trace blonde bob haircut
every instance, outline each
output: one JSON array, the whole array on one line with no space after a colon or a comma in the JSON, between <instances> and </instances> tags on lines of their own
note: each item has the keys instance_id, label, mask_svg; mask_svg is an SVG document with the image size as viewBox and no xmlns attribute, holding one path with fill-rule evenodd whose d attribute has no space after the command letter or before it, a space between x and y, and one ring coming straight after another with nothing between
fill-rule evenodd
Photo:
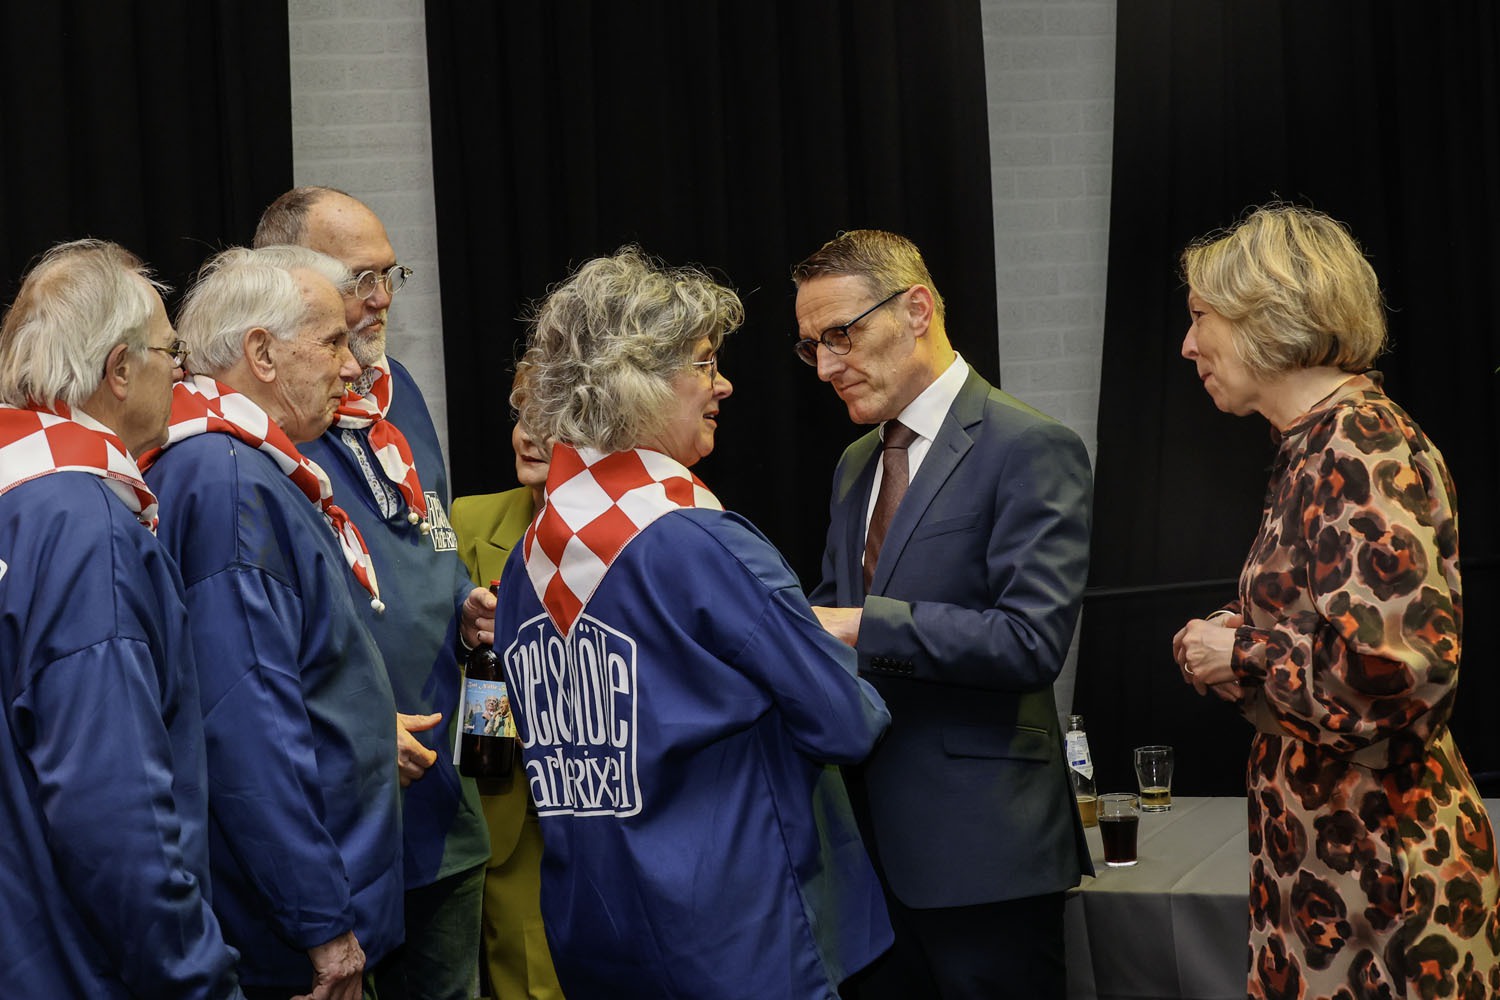
<instances>
[{"instance_id":1,"label":"blonde bob haircut","mask_svg":"<svg viewBox=\"0 0 1500 1000\"><path fill-rule=\"evenodd\" d=\"M1257 375L1272 376L1299 368L1330 366L1353 373L1368 369L1384 349L1387 335L1383 300L1373 268L1343 224L1316 210L1275 203L1256 208L1230 230L1208 235L1188 246L1181 256L1182 275L1190 289L1230 323L1236 355Z\"/></svg>"},{"instance_id":2,"label":"blonde bob haircut","mask_svg":"<svg viewBox=\"0 0 1500 1000\"><path fill-rule=\"evenodd\" d=\"M527 349L520 361L511 400L523 425L540 441L559 441L608 453L634 448L655 437L665 427L677 398L674 382L691 360L695 343L706 337L717 352L726 336L743 323L743 307L737 294L696 267L669 267L629 244L614 254L585 262L565 281L553 287L532 315Z\"/></svg>"}]
</instances>

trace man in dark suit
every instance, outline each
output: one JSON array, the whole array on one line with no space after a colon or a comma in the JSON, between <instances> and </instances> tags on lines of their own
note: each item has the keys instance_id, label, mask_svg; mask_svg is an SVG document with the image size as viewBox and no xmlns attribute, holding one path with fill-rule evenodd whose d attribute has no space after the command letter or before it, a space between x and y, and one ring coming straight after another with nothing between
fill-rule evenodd
<instances>
[{"instance_id":1,"label":"man in dark suit","mask_svg":"<svg viewBox=\"0 0 1500 1000\"><path fill-rule=\"evenodd\" d=\"M834 387L855 423L880 425L848 448L835 474L822 582L810 599L825 628L858 650L860 671L881 691L894 719L887 736L867 762L848 776L851 795L884 885L897 938L892 950L845 990L860 999L925 997L1045 1000L1064 996L1063 894L1092 869L1068 778L1052 689L1072 637L1087 572L1091 479L1087 455L1078 435L987 383L954 352L945 331L943 303L917 247L896 234L860 229L835 238L793 269L800 356Z\"/></svg>"}]
</instances>

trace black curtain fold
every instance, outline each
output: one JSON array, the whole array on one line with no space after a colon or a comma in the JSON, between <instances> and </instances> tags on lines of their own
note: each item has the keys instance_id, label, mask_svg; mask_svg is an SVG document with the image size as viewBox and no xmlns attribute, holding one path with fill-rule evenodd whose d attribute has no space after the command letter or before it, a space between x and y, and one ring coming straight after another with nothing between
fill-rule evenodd
<instances>
[{"instance_id":1,"label":"black curtain fold","mask_svg":"<svg viewBox=\"0 0 1500 1000\"><path fill-rule=\"evenodd\" d=\"M1241 794L1249 727L1228 707L1182 686L1170 655L1170 637L1186 620L1226 603L1256 529L1273 449L1265 420L1220 415L1178 354L1187 322L1176 257L1187 240L1233 222L1247 206L1278 197L1316 207L1346 222L1369 254L1390 305L1391 351L1378 363L1392 397L1412 414L1444 453L1458 486L1465 615L1462 681L1452 726L1472 771L1500 770L1500 733L1487 723L1488 708L1500 694L1489 615L1500 588L1494 511L1500 482L1495 371L1500 352L1495 318L1500 276L1500 9L1478 0L1438 5L1175 0L1136 0L1119 6L1113 189L1090 595L1085 606L1075 707L1086 714L1104 785L1129 787L1131 746L1162 741L1179 746L1179 792Z\"/></svg>"},{"instance_id":2,"label":"black curtain fold","mask_svg":"<svg viewBox=\"0 0 1500 1000\"><path fill-rule=\"evenodd\" d=\"M456 495L513 487L507 399L525 309L578 263L633 241L673 264L700 262L739 290L747 307L747 325L727 343L722 367L736 389L724 408L716 452L696 470L730 508L745 514L778 544L806 583L817 579L832 468L844 446L857 435L833 392L792 354L795 326L789 267L841 230L871 226L903 232L922 247L949 306L949 325L960 351L988 378L999 380L986 101L978 2L949 0L919 6L894 2L521 2L475 5L429 0L426 6L451 460Z\"/></svg>"},{"instance_id":3,"label":"black curtain fold","mask_svg":"<svg viewBox=\"0 0 1500 1000\"><path fill-rule=\"evenodd\" d=\"M292 183L288 17L284 0L250 5L227 0L164 0L150 4L24 3L7 1L0 5L0 233L0 302L10 302L28 261L55 242L89 236L115 240L138 254L179 291L210 251L234 243L247 243L262 207Z\"/></svg>"}]
</instances>

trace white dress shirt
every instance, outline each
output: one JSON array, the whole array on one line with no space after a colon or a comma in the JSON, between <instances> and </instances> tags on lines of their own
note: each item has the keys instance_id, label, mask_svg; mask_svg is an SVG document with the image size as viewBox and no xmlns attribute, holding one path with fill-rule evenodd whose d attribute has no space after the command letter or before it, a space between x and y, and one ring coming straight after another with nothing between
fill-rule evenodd
<instances>
[{"instance_id":1,"label":"white dress shirt","mask_svg":"<svg viewBox=\"0 0 1500 1000\"><path fill-rule=\"evenodd\" d=\"M896 417L900 422L917 435L907 449L908 473L908 484L914 479L940 428L968 376L969 367L956 351L953 362ZM865 514L865 528L867 533L883 477L883 461L877 461L873 485ZM879 431L883 440L886 427L883 423Z\"/></svg>"}]
</instances>

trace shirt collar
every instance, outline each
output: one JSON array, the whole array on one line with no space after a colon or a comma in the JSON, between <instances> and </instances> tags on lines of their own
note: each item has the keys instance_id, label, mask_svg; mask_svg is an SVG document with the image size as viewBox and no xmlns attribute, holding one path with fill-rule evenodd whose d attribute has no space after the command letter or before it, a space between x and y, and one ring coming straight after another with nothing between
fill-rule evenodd
<instances>
[{"instance_id":1,"label":"shirt collar","mask_svg":"<svg viewBox=\"0 0 1500 1000\"><path fill-rule=\"evenodd\" d=\"M933 441L968 376L969 367L955 351L955 357L948 367L913 400L898 416L899 421L927 441Z\"/></svg>"}]
</instances>

